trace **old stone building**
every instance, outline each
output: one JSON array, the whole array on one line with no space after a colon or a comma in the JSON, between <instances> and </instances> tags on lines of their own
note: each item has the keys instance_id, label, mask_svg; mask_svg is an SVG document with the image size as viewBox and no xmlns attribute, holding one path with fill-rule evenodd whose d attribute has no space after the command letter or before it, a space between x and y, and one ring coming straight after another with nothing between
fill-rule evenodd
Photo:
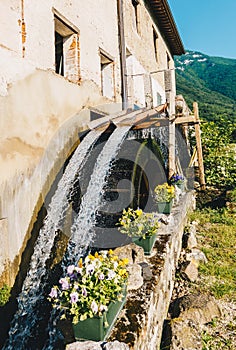
<instances>
[{"instance_id":1,"label":"old stone building","mask_svg":"<svg viewBox=\"0 0 236 350\"><path fill-rule=\"evenodd\" d=\"M173 55L183 54L184 49L168 4L166 0L68 0L64 1L60 0L10 0L0 2L0 75L0 123L1 127L0 150L1 171L0 176L0 287L3 282L13 285L20 261L38 212L60 168L79 142L78 133L89 129L89 123L100 115L112 114L128 108L155 107L168 102L170 112L174 112L175 80Z\"/></svg>"}]
</instances>

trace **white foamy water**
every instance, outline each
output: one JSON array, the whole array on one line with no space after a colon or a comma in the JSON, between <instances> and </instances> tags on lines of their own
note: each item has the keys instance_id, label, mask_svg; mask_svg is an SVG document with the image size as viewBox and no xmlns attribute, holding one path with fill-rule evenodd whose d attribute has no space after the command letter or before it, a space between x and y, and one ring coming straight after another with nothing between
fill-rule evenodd
<instances>
[{"instance_id":1,"label":"white foamy water","mask_svg":"<svg viewBox=\"0 0 236 350\"><path fill-rule=\"evenodd\" d=\"M37 305L44 298L43 293L44 283L43 279L47 271L46 266L46 262L49 258L54 244L54 240L58 230L62 228L63 222L66 212L69 207L69 191L79 170L82 166L85 160L97 139L102 133L102 131L94 131L89 132L77 148L70 160L54 194L48 209L44 224L40 231L35 245L28 272L23 284L22 291L18 298L18 309L14 317L9 334L9 338L7 344L3 349L25 349L24 343L30 334L30 330L34 327L37 321L36 311Z\"/></svg>"}]
</instances>

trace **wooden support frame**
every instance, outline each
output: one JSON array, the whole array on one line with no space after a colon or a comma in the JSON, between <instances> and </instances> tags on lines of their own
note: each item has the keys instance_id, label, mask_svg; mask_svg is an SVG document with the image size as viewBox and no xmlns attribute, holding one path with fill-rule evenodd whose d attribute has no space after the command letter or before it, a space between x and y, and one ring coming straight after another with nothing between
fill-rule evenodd
<instances>
[{"instance_id":1,"label":"wooden support frame","mask_svg":"<svg viewBox=\"0 0 236 350\"><path fill-rule=\"evenodd\" d=\"M198 103L196 102L193 103L193 107L195 122L195 128L196 146L197 154L199 170L199 176L200 186L202 190L205 190L206 187L204 169L203 158L202 151L201 136L200 125L199 112L198 107Z\"/></svg>"}]
</instances>

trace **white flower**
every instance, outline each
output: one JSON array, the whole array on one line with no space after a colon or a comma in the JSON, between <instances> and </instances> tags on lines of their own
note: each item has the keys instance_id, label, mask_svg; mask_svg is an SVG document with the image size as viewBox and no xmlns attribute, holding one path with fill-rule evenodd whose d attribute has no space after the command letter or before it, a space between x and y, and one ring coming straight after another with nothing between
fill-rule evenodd
<instances>
[{"instance_id":1,"label":"white flower","mask_svg":"<svg viewBox=\"0 0 236 350\"><path fill-rule=\"evenodd\" d=\"M108 280L109 280L113 279L116 275L116 274L113 270L109 270L108 275Z\"/></svg>"},{"instance_id":2,"label":"white flower","mask_svg":"<svg viewBox=\"0 0 236 350\"><path fill-rule=\"evenodd\" d=\"M103 280L105 277L103 273L100 273L99 278L99 280Z\"/></svg>"},{"instance_id":3,"label":"white flower","mask_svg":"<svg viewBox=\"0 0 236 350\"><path fill-rule=\"evenodd\" d=\"M72 275L75 269L75 266L73 265L69 265L67 268L67 273L70 275Z\"/></svg>"},{"instance_id":4,"label":"white flower","mask_svg":"<svg viewBox=\"0 0 236 350\"><path fill-rule=\"evenodd\" d=\"M116 270L118 266L118 262L116 260L114 263L114 269Z\"/></svg>"},{"instance_id":5,"label":"white flower","mask_svg":"<svg viewBox=\"0 0 236 350\"><path fill-rule=\"evenodd\" d=\"M101 312L109 310L108 309L108 307L102 304L101 304L99 308L100 313Z\"/></svg>"},{"instance_id":6,"label":"white flower","mask_svg":"<svg viewBox=\"0 0 236 350\"><path fill-rule=\"evenodd\" d=\"M95 269L94 265L92 264L90 264L86 266L86 274L91 274L89 275L93 274L93 273Z\"/></svg>"},{"instance_id":7,"label":"white flower","mask_svg":"<svg viewBox=\"0 0 236 350\"><path fill-rule=\"evenodd\" d=\"M98 307L97 303L93 300L91 304L91 308L92 312L96 314L98 311Z\"/></svg>"}]
</instances>

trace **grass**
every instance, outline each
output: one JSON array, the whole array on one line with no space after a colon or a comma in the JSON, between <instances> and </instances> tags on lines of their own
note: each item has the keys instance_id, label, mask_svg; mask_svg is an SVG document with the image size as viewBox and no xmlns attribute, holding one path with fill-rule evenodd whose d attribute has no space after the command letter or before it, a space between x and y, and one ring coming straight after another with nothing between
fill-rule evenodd
<instances>
[{"instance_id":1,"label":"grass","mask_svg":"<svg viewBox=\"0 0 236 350\"><path fill-rule=\"evenodd\" d=\"M192 284L192 288L204 293L210 293L217 299L224 301L236 302L236 234L235 195L234 197L234 201L233 211L224 207L220 209L204 208L199 209L192 213L190 219L198 221L197 232L197 239L199 247L205 254L208 261L206 264L200 264L199 269L199 282ZM235 337L231 334L235 334L236 317L224 327L219 321L214 319L208 327L202 331L202 350L230 350L234 348L235 344Z\"/></svg>"},{"instance_id":2,"label":"grass","mask_svg":"<svg viewBox=\"0 0 236 350\"><path fill-rule=\"evenodd\" d=\"M219 338L217 339L212 335L205 331L204 331L202 335L202 341L203 345L202 350L226 350L233 349L232 347L232 343L230 340L226 339Z\"/></svg>"},{"instance_id":3,"label":"grass","mask_svg":"<svg viewBox=\"0 0 236 350\"><path fill-rule=\"evenodd\" d=\"M236 291L235 287L236 283L236 233L235 229L236 225L236 216L225 208L221 209L208 209L196 210L191 216L191 220L196 220L199 222L198 229L198 241L199 247L205 254L209 263L200 265L199 272L202 277L204 282L200 287L202 290L210 292L217 298L229 298L234 301L236 301Z\"/></svg>"}]
</instances>

